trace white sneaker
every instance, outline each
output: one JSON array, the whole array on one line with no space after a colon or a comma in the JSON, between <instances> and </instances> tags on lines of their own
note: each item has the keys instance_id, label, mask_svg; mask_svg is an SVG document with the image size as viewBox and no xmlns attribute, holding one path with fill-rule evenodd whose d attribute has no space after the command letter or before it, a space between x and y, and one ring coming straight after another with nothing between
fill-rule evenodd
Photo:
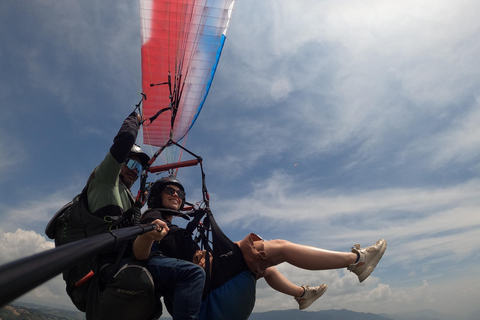
<instances>
[{"instance_id":1,"label":"white sneaker","mask_svg":"<svg viewBox=\"0 0 480 320\"><path fill-rule=\"evenodd\" d=\"M294 297L297 302L298 302L300 310L305 309L308 307L319 298L324 294L327 289L327 285L326 284L322 284L322 285L315 287L311 287L302 285L301 287L305 289L305 294L301 297Z\"/></svg>"},{"instance_id":2,"label":"white sneaker","mask_svg":"<svg viewBox=\"0 0 480 320\"><path fill-rule=\"evenodd\" d=\"M352 248L352 252L359 254L359 260L355 263L350 265L347 269L354 273L358 276L360 282L363 282L372 272L385 252L387 245L386 240L380 238L374 245L364 248L360 248L360 244L356 244Z\"/></svg>"}]
</instances>

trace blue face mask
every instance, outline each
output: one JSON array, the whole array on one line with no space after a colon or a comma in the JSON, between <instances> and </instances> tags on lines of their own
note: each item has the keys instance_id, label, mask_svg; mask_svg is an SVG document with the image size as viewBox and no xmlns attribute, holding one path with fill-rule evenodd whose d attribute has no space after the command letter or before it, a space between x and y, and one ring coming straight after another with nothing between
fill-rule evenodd
<instances>
[{"instance_id":1,"label":"blue face mask","mask_svg":"<svg viewBox=\"0 0 480 320\"><path fill-rule=\"evenodd\" d=\"M143 168L141 163L135 160L131 159L127 159L124 163L127 167L129 169L133 171L133 170L137 170L137 177L141 173Z\"/></svg>"}]
</instances>

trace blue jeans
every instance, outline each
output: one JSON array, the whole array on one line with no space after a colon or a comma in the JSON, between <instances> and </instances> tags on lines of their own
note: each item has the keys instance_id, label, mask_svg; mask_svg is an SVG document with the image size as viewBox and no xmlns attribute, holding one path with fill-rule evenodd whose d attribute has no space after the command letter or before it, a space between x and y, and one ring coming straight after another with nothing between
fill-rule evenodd
<instances>
[{"instance_id":1,"label":"blue jeans","mask_svg":"<svg viewBox=\"0 0 480 320\"><path fill-rule=\"evenodd\" d=\"M146 262L146 267L152 275L155 285L155 290L171 301L172 301L172 311L169 310L174 320L195 320L200 310L203 290L205 283L205 271L199 266L190 262L160 255L151 258Z\"/></svg>"}]
</instances>

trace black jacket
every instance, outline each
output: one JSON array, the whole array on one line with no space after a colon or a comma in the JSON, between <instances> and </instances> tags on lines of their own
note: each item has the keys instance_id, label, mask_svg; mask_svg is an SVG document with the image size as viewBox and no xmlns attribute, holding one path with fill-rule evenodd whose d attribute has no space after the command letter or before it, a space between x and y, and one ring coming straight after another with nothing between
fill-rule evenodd
<instances>
[{"instance_id":1,"label":"black jacket","mask_svg":"<svg viewBox=\"0 0 480 320\"><path fill-rule=\"evenodd\" d=\"M162 217L160 209L149 209L144 214L141 220L141 224L151 223L153 220L159 219L167 223L169 230L168 234L159 242L155 242L152 248L151 255L156 255L161 254L165 256L193 262L193 257L196 251L200 249L193 239L191 234L184 229L172 224L164 219Z\"/></svg>"}]
</instances>

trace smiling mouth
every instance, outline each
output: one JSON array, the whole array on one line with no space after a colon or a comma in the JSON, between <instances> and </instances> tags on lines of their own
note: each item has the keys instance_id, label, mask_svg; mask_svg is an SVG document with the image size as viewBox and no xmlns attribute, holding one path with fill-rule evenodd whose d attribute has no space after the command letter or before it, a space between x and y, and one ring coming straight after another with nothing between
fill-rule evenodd
<instances>
[{"instance_id":1,"label":"smiling mouth","mask_svg":"<svg viewBox=\"0 0 480 320\"><path fill-rule=\"evenodd\" d=\"M175 198L172 198L168 199L169 202L176 205L179 205L180 203L179 199Z\"/></svg>"}]
</instances>

